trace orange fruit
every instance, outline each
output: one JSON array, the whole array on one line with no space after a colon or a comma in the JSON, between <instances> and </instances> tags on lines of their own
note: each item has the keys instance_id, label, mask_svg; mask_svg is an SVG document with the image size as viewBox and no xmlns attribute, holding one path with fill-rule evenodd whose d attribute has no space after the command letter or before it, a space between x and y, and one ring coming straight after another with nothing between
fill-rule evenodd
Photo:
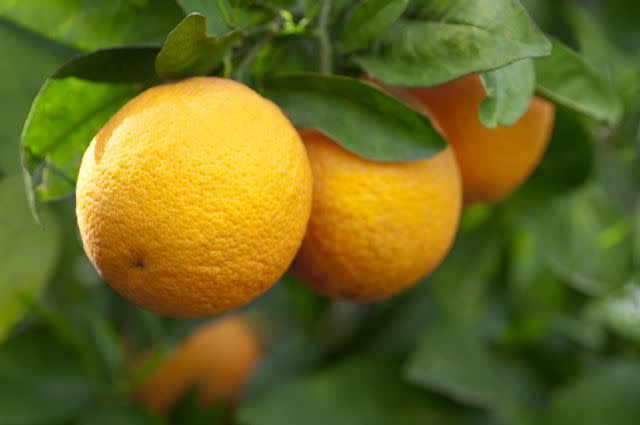
<instances>
[{"instance_id":1,"label":"orange fruit","mask_svg":"<svg viewBox=\"0 0 640 425\"><path fill-rule=\"evenodd\" d=\"M190 389L196 388L199 406L206 407L217 401L232 401L239 397L259 358L261 352L257 338L248 323L241 316L229 316L207 324L195 330L169 355L157 366L153 372L140 386L136 392L136 399L151 411L162 415L168 413Z\"/></svg>"},{"instance_id":2,"label":"orange fruit","mask_svg":"<svg viewBox=\"0 0 640 425\"><path fill-rule=\"evenodd\" d=\"M359 301L371 301L384 299L394 295L415 283L434 269L448 252L456 231L461 207L461 183L453 152L448 147L431 158L412 162L394 162L384 163L367 160L349 152L319 132L307 130L300 133L306 147L311 164L314 188L311 215L306 235L293 265L293 271L302 281L318 292L332 298Z\"/></svg>"},{"instance_id":3,"label":"orange fruit","mask_svg":"<svg viewBox=\"0 0 640 425\"><path fill-rule=\"evenodd\" d=\"M179 317L194 317L216 314L248 303L273 285L288 268L303 238L311 206L311 182L310 168L304 147L296 131L278 107L242 84L227 79L200 77L162 85L146 90L123 106L97 134L83 157L76 189L78 225L86 253L101 275L116 291L135 304L161 314Z\"/></svg>"},{"instance_id":4,"label":"orange fruit","mask_svg":"<svg viewBox=\"0 0 640 425\"><path fill-rule=\"evenodd\" d=\"M554 121L555 109L553 104L537 97L533 99L524 115L512 127L485 128L478 119L478 108L485 96L485 91L478 75L470 75L436 87L407 89L407 93L414 98L408 100L408 104L421 105L417 109L425 111L449 143L455 152L462 177L464 190L464 199L466 204L483 203L500 200L517 188L533 171L540 161L547 147ZM408 99L397 90L391 90L392 94Z\"/></svg>"}]
</instances>

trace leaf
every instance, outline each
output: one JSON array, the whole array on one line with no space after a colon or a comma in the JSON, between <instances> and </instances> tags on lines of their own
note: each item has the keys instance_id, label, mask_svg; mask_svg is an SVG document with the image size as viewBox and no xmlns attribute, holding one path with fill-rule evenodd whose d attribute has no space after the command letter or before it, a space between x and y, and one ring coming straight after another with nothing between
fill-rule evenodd
<instances>
[{"instance_id":1,"label":"leaf","mask_svg":"<svg viewBox=\"0 0 640 425\"><path fill-rule=\"evenodd\" d=\"M44 85L34 102L23 130L21 144L25 171L35 193L35 198L40 201L56 199L67 195L73 191L83 153L96 133L121 106L149 85L159 81L154 71L154 62L158 49L130 47L99 50L92 53L74 58L57 71Z\"/></svg>"},{"instance_id":2,"label":"leaf","mask_svg":"<svg viewBox=\"0 0 640 425\"><path fill-rule=\"evenodd\" d=\"M194 13L186 17L168 36L162 49L156 58L156 70L159 76L166 79L179 78L210 73L220 64L239 34L235 31L219 38L207 36L206 31L206 18L200 14Z\"/></svg>"},{"instance_id":3,"label":"leaf","mask_svg":"<svg viewBox=\"0 0 640 425\"><path fill-rule=\"evenodd\" d=\"M640 421L640 405L638 401L638 390L640 386L640 365L637 360L614 359L605 362L594 370L581 376L555 393L544 424L555 425L599 425L603 424L634 425Z\"/></svg>"},{"instance_id":4,"label":"leaf","mask_svg":"<svg viewBox=\"0 0 640 425\"><path fill-rule=\"evenodd\" d=\"M517 365L491 355L484 346L478 325L442 321L431 323L424 332L416 350L409 359L406 369L406 374L412 383L446 395L459 402L491 409L511 423L523 423L517 419L523 415L527 404L535 402L541 394L538 385L526 371Z\"/></svg>"},{"instance_id":5,"label":"leaf","mask_svg":"<svg viewBox=\"0 0 640 425\"><path fill-rule=\"evenodd\" d=\"M436 153L445 146L443 139L433 128L428 119L387 94L367 84L352 78L305 73L279 76L267 81L263 90L265 95L279 105L297 128L312 128L322 132L340 144L346 149L370 159L385 161L405 161L428 157Z\"/></svg>"},{"instance_id":6,"label":"leaf","mask_svg":"<svg viewBox=\"0 0 640 425\"><path fill-rule=\"evenodd\" d=\"M470 73L495 69L524 58L545 56L551 52L551 44L534 24L518 1L512 0L423 0L415 3L419 9L416 13L417 20L399 22L384 42L381 51L356 57L355 61L375 78L387 84L409 86L431 86L440 84Z\"/></svg>"},{"instance_id":7,"label":"leaf","mask_svg":"<svg viewBox=\"0 0 640 425\"><path fill-rule=\"evenodd\" d=\"M399 424L407 425L420 424L460 424L466 416L464 410L457 412L443 408L427 394L403 382L401 374L395 365L387 361L360 357L294 380L285 385L274 388L261 398L248 400L241 408L238 413L239 422L248 425L279 425L285 423L294 423L300 425L348 425L359 424L376 425Z\"/></svg>"},{"instance_id":8,"label":"leaf","mask_svg":"<svg viewBox=\"0 0 640 425\"><path fill-rule=\"evenodd\" d=\"M0 209L0 342L4 339L13 326L28 312L24 300L36 298L45 287L56 263L60 231L54 216L47 211L43 216L44 228L39 226L31 219L27 202L24 192L24 182L20 175L0 180L0 204L6 206Z\"/></svg>"},{"instance_id":9,"label":"leaf","mask_svg":"<svg viewBox=\"0 0 640 425\"><path fill-rule=\"evenodd\" d=\"M485 127L493 128L497 126L510 127L527 111L535 90L536 81L535 76L535 69L533 63L530 59L524 59L501 68L485 72L480 75L481 80L487 94L479 108L479 119Z\"/></svg>"},{"instance_id":10,"label":"leaf","mask_svg":"<svg viewBox=\"0 0 640 425\"><path fill-rule=\"evenodd\" d=\"M589 308L588 316L592 319L604 324L614 332L623 337L638 344L640 341L640 287L637 282L632 281L618 292L609 296L596 300Z\"/></svg>"},{"instance_id":11,"label":"leaf","mask_svg":"<svg viewBox=\"0 0 640 425\"><path fill-rule=\"evenodd\" d=\"M622 118L623 110L621 101L612 88L611 84L582 57L577 53L556 40L553 40L553 52L551 56L535 61L537 81L537 91L543 96L570 109L607 124L613 126Z\"/></svg>"},{"instance_id":12,"label":"leaf","mask_svg":"<svg viewBox=\"0 0 640 425\"><path fill-rule=\"evenodd\" d=\"M223 36L231 30L228 24L231 18L232 10L228 0L176 0L186 14L198 13L206 17L206 22L207 34L218 37Z\"/></svg>"},{"instance_id":13,"label":"leaf","mask_svg":"<svg viewBox=\"0 0 640 425\"><path fill-rule=\"evenodd\" d=\"M116 1L98 2L91 0L60 0L43 2L38 0L5 0L0 3L0 15L29 29L57 41L85 50L117 45L148 44L158 44L167 32L177 24L184 15L173 0L160 0Z\"/></svg>"},{"instance_id":14,"label":"leaf","mask_svg":"<svg viewBox=\"0 0 640 425\"><path fill-rule=\"evenodd\" d=\"M0 404L0 417L3 425L32 425L60 423L73 418L87 405L91 396L90 389L87 382L78 372L73 355L48 335L39 331L25 333L0 345Z\"/></svg>"},{"instance_id":15,"label":"leaf","mask_svg":"<svg viewBox=\"0 0 640 425\"><path fill-rule=\"evenodd\" d=\"M3 55L3 59L0 63L0 80L4 83L0 84L0 177L18 174L20 170L19 142L21 125L28 113L30 105L43 82L58 67L76 52L61 45L51 42L4 21L0 21L0 50Z\"/></svg>"},{"instance_id":16,"label":"leaf","mask_svg":"<svg viewBox=\"0 0 640 425\"><path fill-rule=\"evenodd\" d=\"M166 425L167 423L139 407L133 406L111 405L113 406L95 406L89 411L78 421L78 425Z\"/></svg>"},{"instance_id":17,"label":"leaf","mask_svg":"<svg viewBox=\"0 0 640 425\"><path fill-rule=\"evenodd\" d=\"M344 53L349 53L366 47L384 33L404 12L409 4L409 0L361 0L353 9L347 19L342 26L340 38L340 50Z\"/></svg>"},{"instance_id":18,"label":"leaf","mask_svg":"<svg viewBox=\"0 0 640 425\"><path fill-rule=\"evenodd\" d=\"M581 117L564 108L557 108L551 139L541 162L528 180L515 192L508 199L509 204L516 205L520 208L529 208L543 205L554 198L567 193L571 190L578 188L586 182L593 170L593 136L587 131Z\"/></svg>"}]
</instances>

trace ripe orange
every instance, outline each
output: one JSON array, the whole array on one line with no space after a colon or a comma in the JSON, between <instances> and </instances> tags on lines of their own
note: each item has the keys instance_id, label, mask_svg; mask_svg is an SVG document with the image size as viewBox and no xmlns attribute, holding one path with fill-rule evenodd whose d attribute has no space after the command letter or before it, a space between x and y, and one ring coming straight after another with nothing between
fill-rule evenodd
<instances>
[{"instance_id":1,"label":"ripe orange","mask_svg":"<svg viewBox=\"0 0 640 425\"><path fill-rule=\"evenodd\" d=\"M470 75L437 87L408 89L407 92L414 99L408 99L409 104L419 104L441 131L455 152L462 176L465 204L492 202L505 197L521 184L532 172L540 161L548 144L554 120L555 110L554 105L540 98L534 98L525 114L512 127L500 127L492 129L484 127L478 119L478 108L485 96L485 91L477 75ZM407 100L398 90L392 91L394 95L399 95Z\"/></svg>"},{"instance_id":2,"label":"ripe orange","mask_svg":"<svg viewBox=\"0 0 640 425\"><path fill-rule=\"evenodd\" d=\"M195 387L198 392L198 401L201 407L205 407L217 401L232 401L240 395L260 356L260 349L258 341L249 325L241 316L230 316L205 325L195 330L165 359L157 367L149 378L145 380L136 393L136 398L150 410L158 414L167 414L188 390Z\"/></svg>"},{"instance_id":3,"label":"ripe orange","mask_svg":"<svg viewBox=\"0 0 640 425\"><path fill-rule=\"evenodd\" d=\"M76 194L78 223L85 251L101 275L122 295L135 304L162 314L180 317L194 317L219 313L249 302L273 285L289 266L303 238L311 206L311 176L307 156L298 134L278 107L242 84L227 79L199 77L162 85L146 90L121 108L97 134L84 156L78 178Z\"/></svg>"},{"instance_id":4,"label":"ripe orange","mask_svg":"<svg viewBox=\"0 0 640 425\"><path fill-rule=\"evenodd\" d=\"M347 151L319 132L306 130L301 132L311 163L314 187L312 211L306 236L293 266L293 271L300 279L318 292L332 298L359 301L369 301L385 299L405 289L433 270L447 253L456 232L461 206L461 183L453 152L448 148L431 158L412 162L381 163L367 160Z\"/></svg>"}]
</instances>

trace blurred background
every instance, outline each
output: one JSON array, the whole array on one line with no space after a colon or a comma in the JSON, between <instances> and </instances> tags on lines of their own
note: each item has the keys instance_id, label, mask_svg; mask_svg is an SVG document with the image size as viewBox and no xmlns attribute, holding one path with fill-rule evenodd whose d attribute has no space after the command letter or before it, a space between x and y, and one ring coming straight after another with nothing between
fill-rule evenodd
<instances>
[{"instance_id":1,"label":"blurred background","mask_svg":"<svg viewBox=\"0 0 640 425\"><path fill-rule=\"evenodd\" d=\"M100 279L82 251L76 227L73 198L42 205L42 228L36 224L29 211L21 173L19 136L31 104L47 77L74 55L105 46L160 43L186 12L175 0L86 0L34 1L0 0L0 347L0 425L133 424L355 424L483 424L634 425L640 422L640 212L638 204L640 135L640 3L634 0L527 0L522 2L540 28L582 51L594 66L606 72L625 105L625 117L616 128L605 128L560 108L548 153L533 177L508 199L492 206L472 207L465 212L456 244L443 265L420 285L390 301L368 305L328 302L288 278L235 316L246 323L262 352L246 383L204 404L197 399L198 382L191 383L167 413L156 416L137 395L139 386L181 340L208 321L172 320L143 311L122 300ZM161 390L172 385L168 380L157 384Z\"/></svg>"}]
</instances>

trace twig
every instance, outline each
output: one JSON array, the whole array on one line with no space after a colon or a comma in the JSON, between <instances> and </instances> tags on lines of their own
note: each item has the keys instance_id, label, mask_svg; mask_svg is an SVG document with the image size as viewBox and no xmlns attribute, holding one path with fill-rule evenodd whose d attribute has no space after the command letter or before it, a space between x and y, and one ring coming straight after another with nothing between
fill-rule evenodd
<instances>
[{"instance_id":1,"label":"twig","mask_svg":"<svg viewBox=\"0 0 640 425\"><path fill-rule=\"evenodd\" d=\"M332 73L332 58L333 54L332 50L331 41L329 35L329 29L328 27L330 14L332 6L332 0L324 0L321 7L318 24L318 33L320 45L320 60L321 72L324 74L328 74Z\"/></svg>"}]
</instances>

